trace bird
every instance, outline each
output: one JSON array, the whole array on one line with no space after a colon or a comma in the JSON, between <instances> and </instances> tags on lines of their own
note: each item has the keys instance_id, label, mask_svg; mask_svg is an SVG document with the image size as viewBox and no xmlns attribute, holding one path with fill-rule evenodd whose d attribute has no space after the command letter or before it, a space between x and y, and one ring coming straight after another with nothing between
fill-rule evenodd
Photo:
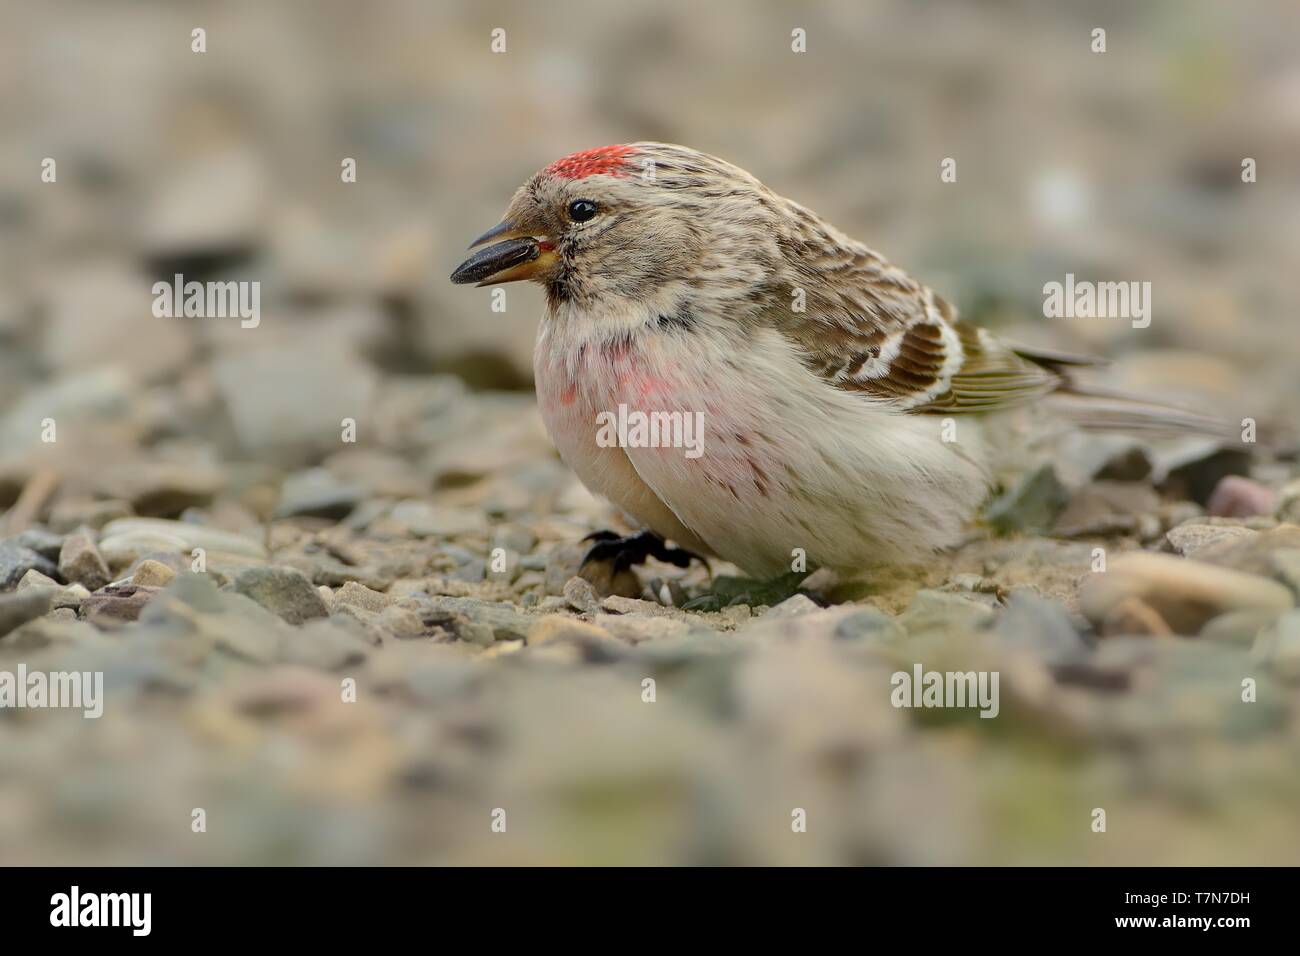
<instances>
[{"instance_id":1,"label":"bird","mask_svg":"<svg viewBox=\"0 0 1300 956\"><path fill-rule=\"evenodd\" d=\"M623 567L651 556L685 567L692 557L718 557L761 579L809 567L851 575L882 565L916 562L958 543L992 488L1005 417L1056 393L1084 394L1073 373L1096 359L1010 344L961 319L954 305L873 250L729 162L682 145L636 141L577 152L544 166L515 191L502 219L469 246L474 252L450 274L452 283L486 286L529 279L543 286L546 302L534 350L535 387L541 416L560 456L587 488L612 502L642 529L633 535L598 533L588 558L609 558ZM1124 423L1178 422L1177 411L1133 403L1121 396L1099 417ZM699 426L692 447L680 447L692 423Z\"/></svg>"}]
</instances>

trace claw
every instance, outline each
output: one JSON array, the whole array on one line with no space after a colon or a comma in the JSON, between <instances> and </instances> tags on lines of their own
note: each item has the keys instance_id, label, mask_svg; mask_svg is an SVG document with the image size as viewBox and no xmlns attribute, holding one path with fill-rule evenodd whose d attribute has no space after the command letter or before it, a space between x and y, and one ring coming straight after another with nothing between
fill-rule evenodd
<instances>
[{"instance_id":1,"label":"claw","mask_svg":"<svg viewBox=\"0 0 1300 956\"><path fill-rule=\"evenodd\" d=\"M685 569L693 559L709 567L705 559L685 549L668 546L663 537L649 530L642 531L625 537L607 530L587 535L583 540L596 542L588 551L582 562L583 567L594 561L611 561L614 573L645 562L648 556Z\"/></svg>"}]
</instances>

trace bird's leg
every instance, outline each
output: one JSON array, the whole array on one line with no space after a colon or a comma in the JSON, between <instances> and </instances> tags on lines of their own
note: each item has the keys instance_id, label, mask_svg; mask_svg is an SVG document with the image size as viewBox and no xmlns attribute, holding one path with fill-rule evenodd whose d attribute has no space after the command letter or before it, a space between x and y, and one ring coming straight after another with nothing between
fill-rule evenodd
<instances>
[{"instance_id":1,"label":"bird's leg","mask_svg":"<svg viewBox=\"0 0 1300 956\"><path fill-rule=\"evenodd\" d=\"M641 564L651 557L682 568L687 568L692 560L697 560L709 567L705 559L685 549L668 546L664 538L653 531L645 530L626 536L621 536L612 531L604 530L587 535L583 540L595 542L583 559L582 567L593 562L610 561L615 574L636 564Z\"/></svg>"}]
</instances>

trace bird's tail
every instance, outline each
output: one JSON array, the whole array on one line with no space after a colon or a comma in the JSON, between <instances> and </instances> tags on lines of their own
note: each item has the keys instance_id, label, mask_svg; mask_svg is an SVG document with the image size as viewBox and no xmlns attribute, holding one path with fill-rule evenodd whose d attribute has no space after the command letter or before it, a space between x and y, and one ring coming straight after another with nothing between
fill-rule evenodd
<instances>
[{"instance_id":1,"label":"bird's tail","mask_svg":"<svg viewBox=\"0 0 1300 956\"><path fill-rule=\"evenodd\" d=\"M1193 434L1226 439L1233 437L1237 430L1230 421L1174 404L1160 402L1122 391L1083 385L1069 381L1053 395L1053 405L1076 427L1092 431L1136 432L1157 437L1179 436Z\"/></svg>"},{"instance_id":2,"label":"bird's tail","mask_svg":"<svg viewBox=\"0 0 1300 956\"><path fill-rule=\"evenodd\" d=\"M1016 353L1055 372L1061 378L1061 385L1051 396L1053 407L1076 427L1097 431L1135 432L1155 437L1171 437L1192 434L1228 439L1236 435L1237 429L1230 421L1176 404L1157 401L1138 394L1080 383L1075 378L1076 369L1106 365L1106 360L1076 354L1016 346Z\"/></svg>"}]
</instances>

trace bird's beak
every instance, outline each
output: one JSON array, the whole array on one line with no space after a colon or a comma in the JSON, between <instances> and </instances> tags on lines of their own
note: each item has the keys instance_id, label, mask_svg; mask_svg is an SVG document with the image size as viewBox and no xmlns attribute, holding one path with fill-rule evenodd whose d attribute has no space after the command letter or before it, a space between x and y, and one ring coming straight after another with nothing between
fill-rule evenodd
<instances>
[{"instance_id":1,"label":"bird's beak","mask_svg":"<svg viewBox=\"0 0 1300 956\"><path fill-rule=\"evenodd\" d=\"M536 237L510 219L506 219L483 234L470 244L471 249L489 242L494 242L470 256L451 273L450 280L457 284L475 283L482 286L542 277L551 270L557 260L557 255L553 245L544 238Z\"/></svg>"}]
</instances>

